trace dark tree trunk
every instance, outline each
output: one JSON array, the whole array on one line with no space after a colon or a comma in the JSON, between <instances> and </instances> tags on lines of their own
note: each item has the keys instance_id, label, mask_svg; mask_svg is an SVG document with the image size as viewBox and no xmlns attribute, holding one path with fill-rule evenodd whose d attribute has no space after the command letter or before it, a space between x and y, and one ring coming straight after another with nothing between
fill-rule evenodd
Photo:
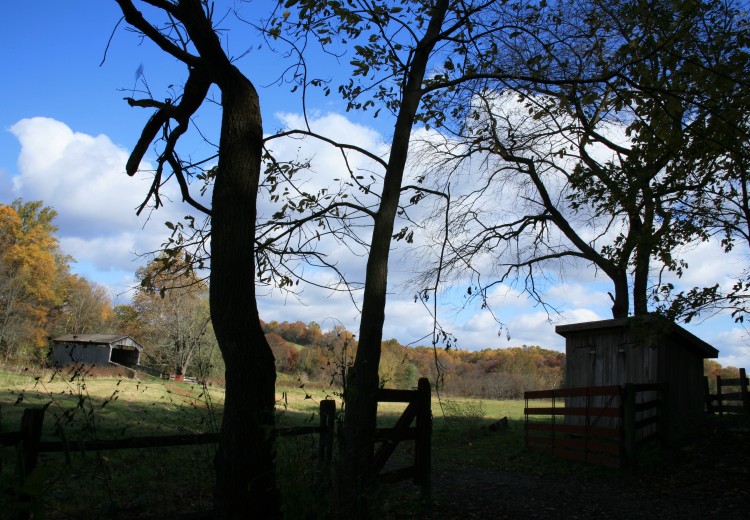
<instances>
[{"instance_id":1,"label":"dark tree trunk","mask_svg":"<svg viewBox=\"0 0 750 520\"><path fill-rule=\"evenodd\" d=\"M159 164L169 163L181 184L182 196L203 211L209 212L190 195L185 176L174 150L177 141L187 129L190 119L205 100L211 84L217 84L222 94L222 117L218 170L214 183L212 204L210 309L216 337L226 365L226 389L224 410L216 459L215 517L222 519L256 518L271 519L280 517L280 502L276 484L273 454L275 390L275 367L273 354L261 329L255 294L255 237L256 201L261 169L262 125L258 95L252 84L230 61L224 51L208 14L213 8L200 0L146 2L168 13L171 21L181 23L189 36L191 51L182 46L184 35L182 31L162 31L149 23L129 0L116 0L128 22L165 51L189 66L189 76L178 104L130 100L131 105L158 108L145 127L125 167L129 174L134 174L152 142L163 131L168 137ZM148 197L158 190L158 181Z\"/></svg>"},{"instance_id":2,"label":"dark tree trunk","mask_svg":"<svg viewBox=\"0 0 750 520\"><path fill-rule=\"evenodd\" d=\"M646 245L642 245L636 249L635 258L633 292L633 305L634 303L633 313L636 317L648 314L648 280L650 261L650 248Z\"/></svg>"},{"instance_id":3,"label":"dark tree trunk","mask_svg":"<svg viewBox=\"0 0 750 520\"><path fill-rule=\"evenodd\" d=\"M629 311L629 290L626 271L623 269L614 269L608 274L614 285L614 291L612 311L613 318L617 319L622 318L627 318Z\"/></svg>"},{"instance_id":4,"label":"dark tree trunk","mask_svg":"<svg viewBox=\"0 0 750 520\"><path fill-rule=\"evenodd\" d=\"M275 370L274 357L261 328L255 294L255 258L254 254L256 201L261 166L262 126L258 95L250 82L232 66L232 78L224 77L221 83L223 112L218 170L213 191L211 245L211 274L210 295L212 323L226 364L226 397L216 462L216 483L215 518L278 518L280 508L273 461L275 389Z\"/></svg>"},{"instance_id":5,"label":"dark tree trunk","mask_svg":"<svg viewBox=\"0 0 750 520\"><path fill-rule=\"evenodd\" d=\"M654 219L654 207L652 202L654 195L647 184L643 189L643 207L642 214L631 219L631 232L635 232L636 240L634 252L633 271L634 280L633 285L633 315L640 316L648 314L648 281L651 257L654 249L655 240L653 227ZM651 177L657 177L654 172Z\"/></svg>"},{"instance_id":6,"label":"dark tree trunk","mask_svg":"<svg viewBox=\"0 0 750 520\"><path fill-rule=\"evenodd\" d=\"M377 409L376 395L379 382L378 373L381 351L382 333L385 315L389 255L396 213L398 206L411 133L422 94L421 88L429 58L436 42L446 14L448 0L438 0L426 32L414 53L397 118L379 209L375 217L372 239L368 258L358 348L353 366L348 374L345 395L344 445L345 453L343 464L342 497L343 515L348 516L354 512L361 517L367 514L362 491L370 482Z\"/></svg>"}]
</instances>

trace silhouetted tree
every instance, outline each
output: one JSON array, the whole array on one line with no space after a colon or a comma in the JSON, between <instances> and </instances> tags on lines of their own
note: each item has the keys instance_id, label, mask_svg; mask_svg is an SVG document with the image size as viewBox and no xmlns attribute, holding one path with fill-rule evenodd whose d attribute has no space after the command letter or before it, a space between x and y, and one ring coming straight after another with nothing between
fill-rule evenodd
<instances>
[{"instance_id":1,"label":"silhouetted tree","mask_svg":"<svg viewBox=\"0 0 750 520\"><path fill-rule=\"evenodd\" d=\"M275 479L273 437L276 374L273 355L261 328L255 295L255 238L256 200L261 169L263 134L258 94L250 80L241 73L225 54L212 20L213 2L198 0L144 0L162 16L160 25L147 20L131 0L117 0L127 23L171 56L185 64L187 76L181 96L173 100L128 99L130 106L154 109L127 163L127 174L134 175L153 141L162 138L151 187L141 210L151 201L157 208L161 203L159 191L167 176L165 167L178 183L187 202L210 217L210 302L212 323L226 366L226 397L216 460L215 518L273 518L279 516L279 498ZM220 90L222 113L218 165L210 174L213 184L211 209L204 207L191 193L187 181L192 169L177 153L178 140L188 130L192 117L204 102L212 85Z\"/></svg>"}]
</instances>

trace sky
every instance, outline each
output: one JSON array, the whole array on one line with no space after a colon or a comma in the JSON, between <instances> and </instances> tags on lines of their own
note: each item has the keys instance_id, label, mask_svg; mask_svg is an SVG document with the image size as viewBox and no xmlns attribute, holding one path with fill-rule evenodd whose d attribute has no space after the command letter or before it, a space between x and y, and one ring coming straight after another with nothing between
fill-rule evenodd
<instances>
[{"instance_id":1,"label":"sky","mask_svg":"<svg viewBox=\"0 0 750 520\"><path fill-rule=\"evenodd\" d=\"M135 216L150 182L146 174L127 177L123 166L150 112L128 106L124 99L147 86L156 98L169 96L170 85L180 85L186 76L184 67L118 23L121 15L114 0L85 1L81 0L9 2L0 18L0 59L5 77L0 86L0 202L7 204L18 198L42 201L57 210L58 234L63 251L76 259L71 270L109 288L114 304L129 303L135 270L147 261L143 254L156 250L169 234L164 224L194 212L184 204L175 188L167 188L165 208ZM467 296L463 287L445 288L437 307L440 323L456 337L458 348L475 349L536 345L563 351L564 339L555 333L555 325L610 318L609 286L591 270L575 267L562 273L550 273L547 296L561 314L552 316L529 300L519 287L498 285L489 296L492 313ZM252 30L228 15L224 40L231 56L243 56L237 63L258 87L266 133L300 122L302 109L298 97L291 94L289 86L276 82L286 66L283 55L272 52L267 44L250 46L257 41ZM384 338L395 338L403 344L429 345L433 324L430 308L415 300L415 286L409 282L421 257L400 241L391 254L389 292ZM318 322L326 329L339 322L354 332L358 326L357 299L307 285L297 295L264 289L259 302L262 320ZM372 119L370 115L347 111L335 95L312 98L308 107L312 126L321 132L379 152L386 150L389 131L388 118ZM727 316L717 316L685 325L686 329L718 348L723 365L750 367L750 348L746 331ZM691 287L707 279L722 280L741 269L743 258L724 256L717 244L702 243L687 254L690 266L682 282ZM317 172L328 174L341 170L339 155L314 143L283 142L273 145L278 156L315 156ZM329 255L355 280L363 279L365 258L332 243ZM219 2L217 10L236 7L247 20L268 9L268 3ZM208 137L217 135L218 109L209 107L196 122ZM187 152L198 156L210 149L200 139L186 140ZM308 273L318 282L330 281L331 275L313 270ZM145 156L144 169L153 164L153 155Z\"/></svg>"}]
</instances>

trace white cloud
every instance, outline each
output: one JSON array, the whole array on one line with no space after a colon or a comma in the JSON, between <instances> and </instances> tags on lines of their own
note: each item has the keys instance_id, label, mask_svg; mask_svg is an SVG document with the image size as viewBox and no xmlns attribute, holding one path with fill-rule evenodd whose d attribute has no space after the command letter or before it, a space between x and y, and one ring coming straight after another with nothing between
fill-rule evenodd
<instances>
[{"instance_id":1,"label":"white cloud","mask_svg":"<svg viewBox=\"0 0 750 520\"><path fill-rule=\"evenodd\" d=\"M53 206L59 212L59 224L69 232L81 236L96 236L113 228L132 227L136 220L135 209L143 200L151 181L144 174L130 179L125 173L125 165L129 152L116 145L105 135L92 136L74 131L63 123L49 118L36 117L19 121L9 129L19 139L21 150L18 160L19 173L13 180L15 192L27 198L40 199Z\"/></svg>"},{"instance_id":2,"label":"white cloud","mask_svg":"<svg viewBox=\"0 0 750 520\"><path fill-rule=\"evenodd\" d=\"M283 161L294 159L301 160L310 160L310 171L295 174L295 183L301 190L311 193L315 193L322 188L328 189L330 193L335 193L334 189L353 175L361 175L365 177L364 182L368 182L371 174L377 179L374 191L379 193L379 180L384 172L382 167L358 152L351 150L344 151L314 137L296 135L269 141L267 145L273 151L276 158ZM336 142L358 147L376 155L382 154L386 149L381 135L375 130L352 122L339 114L328 114L308 119L312 131ZM298 114L280 113L276 115L284 128L296 129L305 128L305 120ZM366 196L353 190L348 196L360 196L367 202L374 203L374 196Z\"/></svg>"},{"instance_id":3,"label":"white cloud","mask_svg":"<svg viewBox=\"0 0 750 520\"><path fill-rule=\"evenodd\" d=\"M125 163L130 152L114 144L106 135L92 136L72 130L64 123L48 118L36 117L19 121L10 128L11 133L20 141L21 148L18 160L18 174L12 179L14 196L29 200L41 200L58 211L57 223L62 250L86 267L87 272L80 273L95 281L112 278L114 272L119 279L135 271L141 262L134 262L135 252L144 253L157 249L166 235L165 220L176 220L186 212L184 205L170 204L168 200L181 200L171 187L164 189L165 208L148 217L136 217L135 209L143 200L149 186L148 175L139 175L132 179L125 174Z\"/></svg>"},{"instance_id":4,"label":"white cloud","mask_svg":"<svg viewBox=\"0 0 750 520\"><path fill-rule=\"evenodd\" d=\"M600 282L590 282L586 285L578 283L563 283L551 286L547 292L550 301L559 306L564 305L564 309L589 308L602 308L607 309L611 304L611 300L606 289L600 288L607 283L601 280Z\"/></svg>"},{"instance_id":5,"label":"white cloud","mask_svg":"<svg viewBox=\"0 0 750 520\"><path fill-rule=\"evenodd\" d=\"M747 265L746 260L746 253L741 243L731 253L726 253L717 239L698 243L682 252L682 257L689 265L680 279L671 274L669 279L678 287L686 288L710 286L716 283L725 284L732 283Z\"/></svg>"},{"instance_id":6,"label":"white cloud","mask_svg":"<svg viewBox=\"0 0 750 520\"><path fill-rule=\"evenodd\" d=\"M750 331L737 324L732 323L731 317L720 317L712 323L707 322L703 328L702 333L696 331L687 326L691 331L719 350L719 355L718 362L725 366L730 366L750 368Z\"/></svg>"},{"instance_id":7,"label":"white cloud","mask_svg":"<svg viewBox=\"0 0 750 520\"><path fill-rule=\"evenodd\" d=\"M563 315L558 325L596 321L608 319L611 319L611 315L603 315L591 309L583 308L578 308L574 309L570 309L563 312Z\"/></svg>"},{"instance_id":8,"label":"white cloud","mask_svg":"<svg viewBox=\"0 0 750 520\"><path fill-rule=\"evenodd\" d=\"M134 272L139 267L138 258L134 253L143 240L139 240L137 234L130 232L121 232L111 236L97 236L90 238L85 238L74 236L64 236L59 240L63 250L74 256L75 260L89 263L97 269L103 271L123 271Z\"/></svg>"},{"instance_id":9,"label":"white cloud","mask_svg":"<svg viewBox=\"0 0 750 520\"><path fill-rule=\"evenodd\" d=\"M132 254L158 248L165 235L164 220L175 220L188 212L185 205L171 203L148 219L135 217L134 209L142 200L148 186L148 178L130 179L123 173L128 151L116 145L106 136L92 136L76 132L63 123L46 118L20 120L11 130L21 144L17 174L13 179L14 195L29 200L41 199L59 212L60 239L64 251L79 260L76 270L94 281L107 284L119 304L128 299L122 292L133 283L132 275L141 262ZM441 296L438 311L440 324L459 338L459 348L477 349L510 347L523 344L562 349L565 341L554 332L555 325L608 318L610 301L606 295L606 280L592 283L592 271L576 265L561 284L555 272L550 277L546 295L564 311L554 322L517 287L498 285L488 296L498 319L508 326L509 341L491 313L470 302L468 308L461 310L466 289L459 281ZM357 330L360 317L356 306L348 295L312 286L302 288L300 299L276 291L260 298L261 315L265 320L317 322L329 328L337 319L353 332ZM414 288L404 282L413 275L408 266L424 261L424 257L407 257L404 243L397 243L391 252L389 292L383 339L396 338L403 343L415 341L432 332L432 319L426 308L413 301ZM297 154L314 158L314 174L307 178L308 186L318 188L347 175L339 152L318 143L288 140L273 143L274 149L287 157ZM329 114L312 120L316 129L367 149L382 152L385 148L380 134L363 126L354 124L341 115ZM750 351L742 328L726 327L719 333L703 325L689 329L721 350L720 363L750 366ZM689 253L690 268L684 280L691 283L735 268L725 262L717 266L715 244L700 245ZM351 280L363 281L366 256L354 254L340 243L326 242L325 250ZM318 283L325 284L335 278L330 272L307 268L306 273ZM372 163L351 156L353 167L372 168ZM298 116L284 114L281 121L290 126L299 123ZM166 191L167 196L179 201L178 193ZM360 232L369 238L369 227ZM360 301L362 293L355 293L356 302ZM429 345L429 338L417 343Z\"/></svg>"}]
</instances>

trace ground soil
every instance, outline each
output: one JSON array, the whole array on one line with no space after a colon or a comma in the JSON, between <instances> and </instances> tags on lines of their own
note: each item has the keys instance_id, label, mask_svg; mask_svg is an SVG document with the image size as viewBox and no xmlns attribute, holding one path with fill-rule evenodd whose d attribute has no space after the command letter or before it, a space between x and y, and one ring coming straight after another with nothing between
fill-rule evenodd
<instances>
[{"instance_id":1,"label":"ground soil","mask_svg":"<svg viewBox=\"0 0 750 520\"><path fill-rule=\"evenodd\" d=\"M433 473L432 504L425 509L410 513L407 517L430 519L524 519L528 518L601 519L703 519L707 518L740 519L750 518L750 435L747 428L729 430L723 429L709 432L696 441L672 450L662 449L657 457L646 464L620 474L579 471L580 467L572 464L567 474L547 474L537 471L490 469L475 464L457 468L437 470Z\"/></svg>"}]
</instances>

